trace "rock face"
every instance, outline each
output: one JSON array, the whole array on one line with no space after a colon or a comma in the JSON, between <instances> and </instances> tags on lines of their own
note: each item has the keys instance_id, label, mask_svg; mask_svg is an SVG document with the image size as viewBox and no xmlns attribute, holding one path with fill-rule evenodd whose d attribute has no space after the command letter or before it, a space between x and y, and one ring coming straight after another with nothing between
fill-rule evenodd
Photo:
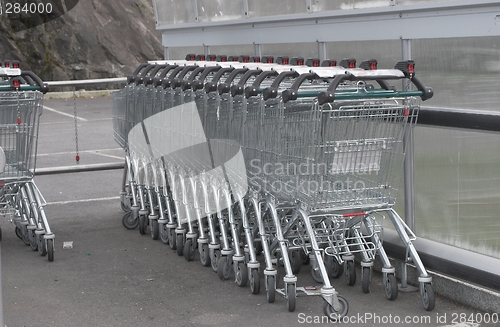
<instances>
[{"instance_id":1,"label":"rock face","mask_svg":"<svg viewBox=\"0 0 500 327\"><path fill-rule=\"evenodd\" d=\"M155 30L155 18L151 0L81 0L73 9L61 16L42 25L16 32L11 18L4 14L0 16L0 59L20 60L22 69L33 71L45 81L121 77L129 75L139 63L149 60L162 59L163 53L161 42L161 33Z\"/></svg>"}]
</instances>

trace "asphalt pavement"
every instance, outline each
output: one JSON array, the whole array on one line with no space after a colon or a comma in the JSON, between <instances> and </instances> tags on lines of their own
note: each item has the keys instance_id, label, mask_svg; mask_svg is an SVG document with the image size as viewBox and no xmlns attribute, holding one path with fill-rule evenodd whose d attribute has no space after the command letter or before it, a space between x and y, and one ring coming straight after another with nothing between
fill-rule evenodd
<instances>
[{"instance_id":1,"label":"asphalt pavement","mask_svg":"<svg viewBox=\"0 0 500 327\"><path fill-rule=\"evenodd\" d=\"M201 266L198 256L190 263L159 240L152 240L148 234L142 235L136 230L127 230L122 225L121 219L124 214L120 207L119 194L123 170L114 170L36 176L35 181L47 202L46 211L51 228L55 234L55 260L50 262L26 245L14 234L14 225L5 217L0 222L3 234L1 254L5 324L10 327L33 326L239 326L296 326L309 325L384 326L485 326L484 320L489 316L492 322L496 316L464 307L438 295L435 308L431 313L424 310L418 293L400 293L395 301L386 300L381 274L375 273L372 280L370 294L362 293L360 282L353 286L347 286L343 277L332 281L335 288L349 303L348 319L340 323L330 323L322 317L323 300L318 297L298 297L295 312L288 312L285 299L278 296L274 304L267 303L264 285L258 295L252 295L248 286L239 288L232 279L222 282L212 269ZM81 164L124 162L124 151L113 141L112 104L110 97L99 97L83 99L50 99L50 92L45 99L39 134L37 167L43 168L75 165L75 103L77 108L78 146ZM304 265L298 275L298 286L319 285L311 278L309 265ZM64 242L72 242L72 249L63 249ZM358 266L357 276L359 281L361 275Z\"/></svg>"}]
</instances>

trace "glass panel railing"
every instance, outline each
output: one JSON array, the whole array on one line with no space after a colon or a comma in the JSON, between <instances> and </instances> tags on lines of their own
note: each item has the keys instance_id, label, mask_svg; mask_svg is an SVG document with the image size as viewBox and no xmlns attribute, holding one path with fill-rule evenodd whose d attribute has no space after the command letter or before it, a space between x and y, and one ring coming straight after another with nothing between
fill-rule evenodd
<instances>
[{"instance_id":1,"label":"glass panel railing","mask_svg":"<svg viewBox=\"0 0 500 327\"><path fill-rule=\"evenodd\" d=\"M450 108L495 111L500 111L499 105L500 101L500 80L499 76L500 70L500 37L476 37L474 38L424 39L412 41L412 51L418 74L425 77L426 84L431 85L435 91L433 99L429 102L428 106Z\"/></svg>"},{"instance_id":2,"label":"glass panel railing","mask_svg":"<svg viewBox=\"0 0 500 327\"><path fill-rule=\"evenodd\" d=\"M474 132L417 126L415 134L415 220L417 234L422 237L500 259L500 240L498 236L500 229L500 164L500 134Z\"/></svg>"}]
</instances>

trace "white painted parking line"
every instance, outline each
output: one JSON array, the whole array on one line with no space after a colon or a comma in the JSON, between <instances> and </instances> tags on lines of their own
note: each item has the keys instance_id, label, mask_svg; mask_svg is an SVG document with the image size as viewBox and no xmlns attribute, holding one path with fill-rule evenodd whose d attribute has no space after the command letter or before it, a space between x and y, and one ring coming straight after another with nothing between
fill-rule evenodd
<instances>
[{"instance_id":1,"label":"white painted parking line","mask_svg":"<svg viewBox=\"0 0 500 327\"><path fill-rule=\"evenodd\" d=\"M90 199L80 199L76 200L60 201L48 202L47 205L60 205L76 203L95 202L103 201L118 200L120 199L120 196L114 196L112 197L106 197Z\"/></svg>"},{"instance_id":2,"label":"white painted parking line","mask_svg":"<svg viewBox=\"0 0 500 327\"><path fill-rule=\"evenodd\" d=\"M52 108L48 107L44 105L43 107L44 109L61 115L69 117L74 118L74 115L69 114ZM83 121L89 121L86 119L81 117L77 117L78 120Z\"/></svg>"}]
</instances>

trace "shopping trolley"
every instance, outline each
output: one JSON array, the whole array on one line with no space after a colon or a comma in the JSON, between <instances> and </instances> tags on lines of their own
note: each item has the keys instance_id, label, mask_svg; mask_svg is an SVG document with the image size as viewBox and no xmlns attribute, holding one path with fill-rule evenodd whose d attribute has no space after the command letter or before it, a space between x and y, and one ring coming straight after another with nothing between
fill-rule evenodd
<instances>
[{"instance_id":1,"label":"shopping trolley","mask_svg":"<svg viewBox=\"0 0 500 327\"><path fill-rule=\"evenodd\" d=\"M381 259L386 296L392 301L397 295L395 272L382 246L383 220L391 220L407 249L407 254L417 266L424 308L431 311L435 303L430 279L411 242L415 236L392 208L396 198L404 155L404 132L415 124L418 114L418 96L424 101L432 96L432 90L424 86L414 75L414 62L405 60L389 70L378 70L373 59L355 68L355 59L344 59L337 68L335 61L324 61L321 68L318 59L307 60L310 67L296 65L305 61L301 58L292 58L293 66L231 62L169 61L154 62L145 76L155 80L151 85L146 82L143 88L132 86L131 96L122 101L132 105L135 128L140 136L140 149L130 152L128 161L147 163L129 168L129 184L145 185L132 206L158 221L160 237L181 255L192 261L197 244L203 266L210 266L225 280L234 271L236 284L245 286L248 280L253 294L260 291L260 264L255 256L262 251L265 260L264 281L268 302L274 302L276 292L285 297L289 311L294 311L297 295L320 295L324 300L324 313L334 320L348 313L348 303L331 285L329 277L337 278L344 274L349 286L356 283L354 264L355 253L361 257L363 292L368 293L373 262L377 254ZM297 274L306 259L310 262L312 276L322 287L297 287ZM237 151L242 151L246 175L233 166L223 164L224 160L235 159ZM418 90L399 90L388 83L392 81L410 80ZM277 263L285 266L284 287L277 289ZM170 156L165 140L177 140L177 150L188 149ZM145 94L154 101L136 101ZM190 131L180 128L184 124L191 126ZM180 125L173 127L166 117ZM142 110L151 112L140 117Z\"/></svg>"},{"instance_id":2,"label":"shopping trolley","mask_svg":"<svg viewBox=\"0 0 500 327\"><path fill-rule=\"evenodd\" d=\"M39 121L42 110L43 96L48 90L48 86L42 82L33 72L20 70L18 61L5 61L0 68L0 215L8 216L15 225L15 234L34 250L43 256L47 255L49 261L54 261L54 243L55 237L50 228L44 209L46 202L33 179L35 172Z\"/></svg>"},{"instance_id":3,"label":"shopping trolley","mask_svg":"<svg viewBox=\"0 0 500 327\"><path fill-rule=\"evenodd\" d=\"M401 62L392 70L375 70L327 68L314 68L307 72L300 72L291 87L282 92L281 100L266 103L262 106L266 122L280 127L269 132L259 144L262 150L261 165L279 165L282 171L263 175L259 186L263 188L276 230L274 243L280 244L286 270L284 294L289 302L289 309L293 308L295 292L293 271L286 258L287 245L293 247L300 246L310 257L313 278L323 282L322 292L325 314L346 314L347 301L336 302L328 277L339 272L340 264L344 263L347 284L353 285L355 281L354 262L353 254L357 252L362 255L362 275L363 291L369 291L370 270L376 252L380 255L384 265L383 271L387 297L392 300L397 296L397 285L395 281L394 271L381 245L380 232L381 228L374 216L383 212L389 216L421 274L420 280L423 306L427 310L432 310L434 302L430 278L422 264L410 240L414 236L391 207L394 205L402 169L404 131L415 123L418 112L417 95L426 100L432 96L432 90L424 86L413 75L414 62ZM394 91L385 80L409 78L417 87L419 91ZM301 83L312 80L330 80L329 86L323 90L311 89L311 85L302 89ZM335 259L337 272L327 273L324 257ZM289 209L294 202L295 208L285 217L278 215L278 208ZM366 81L378 82L380 88L376 89ZM367 235L361 232L362 226L367 230ZM296 169L306 168L305 174Z\"/></svg>"}]
</instances>

